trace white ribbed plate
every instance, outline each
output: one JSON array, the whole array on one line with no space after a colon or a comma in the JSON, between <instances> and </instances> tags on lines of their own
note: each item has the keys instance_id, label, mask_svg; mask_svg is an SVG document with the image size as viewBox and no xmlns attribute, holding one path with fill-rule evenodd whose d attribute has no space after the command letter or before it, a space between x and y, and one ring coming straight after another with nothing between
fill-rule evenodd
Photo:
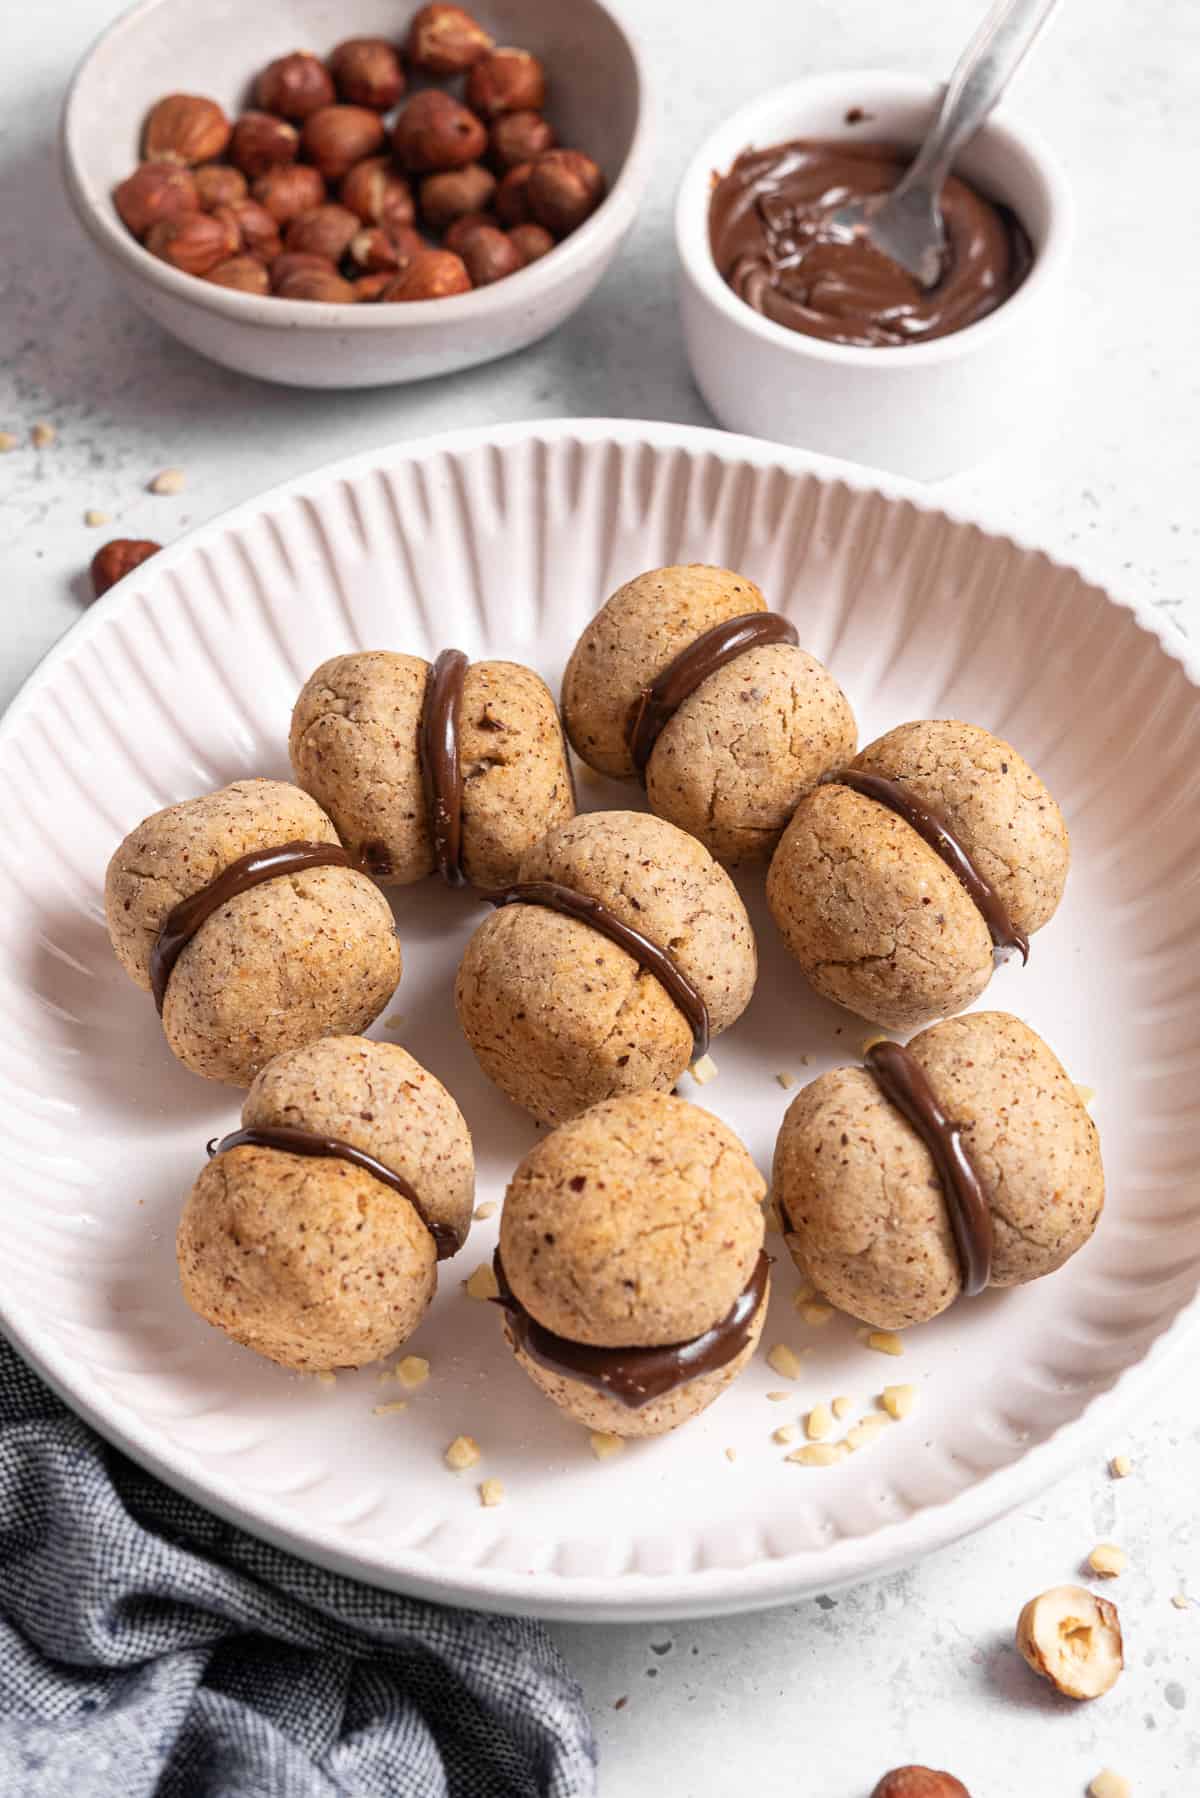
<instances>
[{"instance_id":1,"label":"white ribbed plate","mask_svg":"<svg viewBox=\"0 0 1200 1798\"><path fill-rule=\"evenodd\" d=\"M377 1582L449 1600L578 1617L667 1616L765 1605L895 1566L964 1533L1045 1485L1077 1457L1194 1321L1200 1241L1200 1108L1200 696L1180 648L1160 642L1153 621L1035 551L946 516L911 491L749 440L658 425L562 422L399 446L298 481L192 534L119 586L46 659L0 726L0 963L5 1164L0 1310L6 1330L72 1404L144 1464L227 1516L306 1555ZM765 1402L783 1382L759 1360L718 1405L679 1434L597 1463L584 1433L541 1399L502 1346L496 1311L466 1299L459 1283L493 1248L496 1221L478 1224L411 1347L432 1359L433 1376L400 1416L371 1413L399 1390L367 1370L327 1386L294 1378L224 1341L181 1302L172 1254L176 1216L210 1137L235 1124L240 1095L194 1079L168 1056L150 1002L119 973L102 928L102 871L118 838L149 810L246 774L286 774L287 717L300 683L323 656L361 646L513 656L555 679L583 621L617 583L647 566L686 559L728 563L754 578L849 690L864 741L904 718L959 715L1010 737L1044 775L1069 817L1076 857L1063 909L1035 942L1030 967L1002 969L984 1001L1026 1016L1097 1096L1111 1198L1096 1240L1054 1279L966 1305L911 1337L900 1363L866 1351L845 1321L806 1330L791 1305L794 1275L782 1250L764 1343L811 1344L792 1404ZM495 1199L535 1129L485 1084L453 1022L451 975L479 907L430 883L396 897L407 972L385 1025L456 1092L476 1136L480 1200ZM720 1077L696 1096L739 1129L765 1171L785 1104L776 1071L811 1074L857 1052L865 1027L813 998L775 941L756 877L744 880L763 952L759 992L741 1024L714 1047ZM897 1378L919 1385L917 1414L832 1471L787 1466L768 1432L836 1391L869 1398ZM460 1431L483 1445L476 1476L446 1472L441 1450ZM588 804L637 803L633 790L584 785ZM506 1503L481 1510L474 1479L500 1476Z\"/></svg>"}]
</instances>

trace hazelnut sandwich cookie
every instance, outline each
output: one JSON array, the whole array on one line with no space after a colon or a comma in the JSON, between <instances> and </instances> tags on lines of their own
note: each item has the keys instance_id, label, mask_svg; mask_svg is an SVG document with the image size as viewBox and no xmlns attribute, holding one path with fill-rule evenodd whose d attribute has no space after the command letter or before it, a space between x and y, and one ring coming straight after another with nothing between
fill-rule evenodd
<instances>
[{"instance_id":1,"label":"hazelnut sandwich cookie","mask_svg":"<svg viewBox=\"0 0 1200 1798\"><path fill-rule=\"evenodd\" d=\"M327 810L344 841L377 880L386 885L408 886L436 870L449 885L497 886L514 878L522 853L553 825L574 815L575 801L568 754L555 702L544 682L531 669L506 661L469 662L463 653L448 649L431 665L420 657L381 650L338 656L322 664L305 684L294 709L288 746L297 782Z\"/></svg>"},{"instance_id":2,"label":"hazelnut sandwich cookie","mask_svg":"<svg viewBox=\"0 0 1200 1798\"><path fill-rule=\"evenodd\" d=\"M286 783L252 778L167 808L146 818L118 847L106 871L105 906L110 941L126 973L156 1000L169 1048L189 1069L207 1078L245 1087L274 1055L327 1035L362 1031L382 1013L400 977L402 962L390 907L341 842L329 818L309 795Z\"/></svg>"},{"instance_id":3,"label":"hazelnut sandwich cookie","mask_svg":"<svg viewBox=\"0 0 1200 1798\"><path fill-rule=\"evenodd\" d=\"M827 1300L873 1327L890 1331L930 1320L962 1296L1033 1281L1057 1270L1091 1238L1104 1204L1104 1178L1097 1130L1074 1084L1042 1038L1007 1012L978 1012L933 1025L907 1045L879 1039L866 1051L864 1067L838 1067L801 1090L784 1117L775 1149L772 1193L795 1264Z\"/></svg>"},{"instance_id":4,"label":"hazelnut sandwich cookie","mask_svg":"<svg viewBox=\"0 0 1200 1798\"><path fill-rule=\"evenodd\" d=\"M903 724L867 746L848 766L803 797L774 854L767 878L767 903L787 946L819 993L887 1029L907 1030L963 1010L984 992L997 960L1018 952L1027 961L1030 936L1050 921L1062 898L1070 860L1069 833L1059 808L1037 774L1010 744L977 726L948 719Z\"/></svg>"},{"instance_id":5,"label":"hazelnut sandwich cookie","mask_svg":"<svg viewBox=\"0 0 1200 1798\"><path fill-rule=\"evenodd\" d=\"M671 1095L645 1091L606 1101L553 1131L529 1152L514 1173L506 1194L495 1266L506 1337L524 1370L553 1402L590 1429L630 1437L660 1435L711 1405L746 1365L761 1333L769 1296L769 1262L763 1251L762 1179L741 1141L718 1118Z\"/></svg>"},{"instance_id":6,"label":"hazelnut sandwich cookie","mask_svg":"<svg viewBox=\"0 0 1200 1798\"><path fill-rule=\"evenodd\" d=\"M457 1104L440 1082L398 1045L339 1035L284 1053L260 1071L244 1101L241 1129L209 1145L210 1159L190 1191L177 1232L177 1255L184 1297L200 1316L255 1352L298 1372L361 1366L395 1350L414 1332L436 1292L437 1262L458 1252L469 1230L475 1192L471 1136Z\"/></svg>"},{"instance_id":7,"label":"hazelnut sandwich cookie","mask_svg":"<svg viewBox=\"0 0 1200 1798\"><path fill-rule=\"evenodd\" d=\"M843 692L824 667L800 647L793 623L769 610L755 583L725 568L695 564L647 571L614 592L581 635L564 673L562 698L565 727L575 752L596 771L618 778L641 777L652 811L696 836L718 860L731 864L768 860L798 801L823 775L853 756L857 740L855 719Z\"/></svg>"},{"instance_id":8,"label":"hazelnut sandwich cookie","mask_svg":"<svg viewBox=\"0 0 1200 1798\"><path fill-rule=\"evenodd\" d=\"M461 1026L484 1072L507 1096L542 1122L556 1124L621 1093L670 1089L715 1036L741 1016L753 992L758 962L751 924L733 883L699 842L665 821L640 812L595 812L561 823L523 855L515 883L482 896L495 907L468 942L456 981L456 1005Z\"/></svg>"}]
</instances>

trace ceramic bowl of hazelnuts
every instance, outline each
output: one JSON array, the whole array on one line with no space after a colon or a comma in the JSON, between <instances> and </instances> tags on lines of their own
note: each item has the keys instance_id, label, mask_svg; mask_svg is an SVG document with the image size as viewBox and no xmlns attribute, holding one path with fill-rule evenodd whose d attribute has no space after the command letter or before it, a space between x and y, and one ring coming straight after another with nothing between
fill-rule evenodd
<instances>
[{"instance_id":1,"label":"ceramic bowl of hazelnuts","mask_svg":"<svg viewBox=\"0 0 1200 1798\"><path fill-rule=\"evenodd\" d=\"M638 50L602 0L498 0L468 7L411 0L357 0L335 9L324 0L288 0L252 9L239 0L146 0L102 36L78 70L65 103L62 128L64 174L74 211L129 296L162 327L204 355L240 372L295 386L349 388L417 380L477 364L521 348L555 328L588 296L610 264L634 218L648 172L648 97Z\"/></svg>"}]
</instances>

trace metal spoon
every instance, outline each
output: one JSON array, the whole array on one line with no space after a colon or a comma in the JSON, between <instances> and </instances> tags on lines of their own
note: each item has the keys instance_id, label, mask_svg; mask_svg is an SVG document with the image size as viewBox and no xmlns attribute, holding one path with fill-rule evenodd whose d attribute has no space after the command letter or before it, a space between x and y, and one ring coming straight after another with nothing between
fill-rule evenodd
<instances>
[{"instance_id":1,"label":"metal spoon","mask_svg":"<svg viewBox=\"0 0 1200 1798\"><path fill-rule=\"evenodd\" d=\"M863 237L928 288L939 281L946 257L946 237L938 198L956 156L984 122L1056 6L1058 0L997 0L979 27L952 73L938 115L914 162L886 199L849 202L832 216L831 224L839 234Z\"/></svg>"}]
</instances>

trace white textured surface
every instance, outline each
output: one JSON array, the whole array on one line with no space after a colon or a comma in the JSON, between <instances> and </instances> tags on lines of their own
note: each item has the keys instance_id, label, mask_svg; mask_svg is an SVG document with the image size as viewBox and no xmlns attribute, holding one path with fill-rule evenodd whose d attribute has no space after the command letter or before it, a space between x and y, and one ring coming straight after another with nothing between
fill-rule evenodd
<instances>
[{"instance_id":1,"label":"white textured surface","mask_svg":"<svg viewBox=\"0 0 1200 1798\"><path fill-rule=\"evenodd\" d=\"M1046 1798L1077 1793L1103 1763L1125 1770L1140 1795L1191 1792L1200 1758L1195 1712L1200 1613L1170 1607L1195 1570L1194 1501L1200 1470L1191 1376L1179 1373L1124 1442L1138 1462L1133 1480L1110 1487L1098 1458L1019 1515L903 1577L868 1587L824 1611L808 1604L769 1616L687 1627L560 1630L594 1702L604 1753L606 1798L630 1798L652 1788L702 1798L742 1785L765 1794L858 1798L884 1766L912 1756L959 1768L978 1797L1009 1790ZM120 301L73 231L55 187L52 139L57 100L76 54L113 11L105 0L68 0L48 13L27 9L6 23L0 217L6 368L0 430L51 417L62 431L56 449L0 461L7 574L3 621L3 696L81 608L83 566L99 538L81 525L86 506L112 511L122 532L166 537L277 479L344 452L420 431L505 417L605 411L703 421L675 335L666 225L673 183L693 144L726 110L787 73L870 62L927 71L947 66L976 11L970 4L941 4L916 29L911 8L879 9L863 0L802 8L745 0L721 32L668 0L639 0L638 17L659 68L675 72L667 94L659 186L629 251L586 310L559 336L527 356L434 388L341 398L282 394L225 376L157 337ZM1194 10L1155 0L1133 10L1108 3L1066 8L1034 65L1021 75L1016 102L1054 139L1076 182L1082 220L1072 328L1062 343L1067 397L1057 417L1001 451L993 467L951 488L955 501L979 498L1060 554L1086 553L1092 568L1186 624L1196 541L1198 379L1193 349L1200 263L1178 228L1182 178L1198 147L1192 82L1200 41ZM1071 1575L1081 1554L1102 1536L1129 1546L1134 1564L1122 1584L1131 1668L1113 1696L1087 1711L1063 1709L1028 1682L1005 1649L1018 1601L1034 1588ZM143 496L144 479L169 462L186 466L190 487L177 501Z\"/></svg>"}]
</instances>

